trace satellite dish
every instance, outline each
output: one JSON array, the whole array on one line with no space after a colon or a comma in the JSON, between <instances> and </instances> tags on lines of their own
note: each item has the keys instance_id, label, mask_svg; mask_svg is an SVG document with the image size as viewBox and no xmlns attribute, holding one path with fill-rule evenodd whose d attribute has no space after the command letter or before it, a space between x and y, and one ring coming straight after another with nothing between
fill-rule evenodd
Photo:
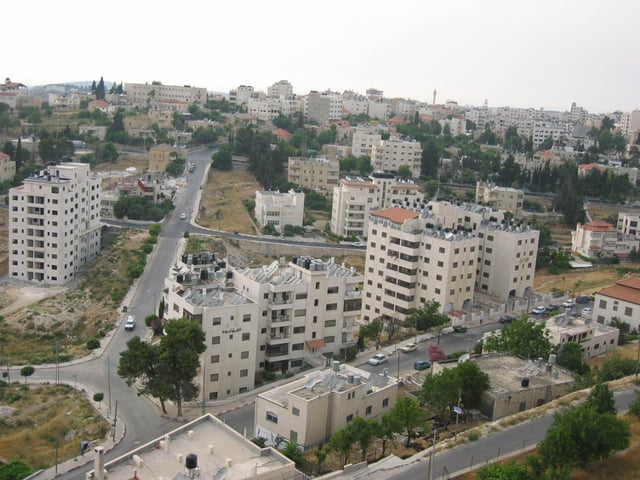
<instances>
[{"instance_id":1,"label":"satellite dish","mask_svg":"<svg viewBox=\"0 0 640 480\"><path fill-rule=\"evenodd\" d=\"M470 358L470 355L467 353L466 353L462 355L458 358L458 363L463 363L467 362Z\"/></svg>"},{"instance_id":2,"label":"satellite dish","mask_svg":"<svg viewBox=\"0 0 640 480\"><path fill-rule=\"evenodd\" d=\"M214 474L213 480L224 480L226 477L228 473L228 469L226 466L222 466L224 467L219 468L215 475Z\"/></svg>"}]
</instances>

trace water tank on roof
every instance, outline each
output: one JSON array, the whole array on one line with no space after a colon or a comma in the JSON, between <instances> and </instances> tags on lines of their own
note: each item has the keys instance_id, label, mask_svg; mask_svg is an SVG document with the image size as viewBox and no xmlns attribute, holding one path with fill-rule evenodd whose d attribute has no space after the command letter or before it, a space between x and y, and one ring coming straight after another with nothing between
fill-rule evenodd
<instances>
[{"instance_id":1,"label":"water tank on roof","mask_svg":"<svg viewBox=\"0 0 640 480\"><path fill-rule=\"evenodd\" d=\"M524 388L529 386L529 378L526 377L521 380L521 386Z\"/></svg>"},{"instance_id":2,"label":"water tank on roof","mask_svg":"<svg viewBox=\"0 0 640 480\"><path fill-rule=\"evenodd\" d=\"M204 269L203 268L200 272L200 279L203 280L208 280L208 270Z\"/></svg>"},{"instance_id":3,"label":"water tank on roof","mask_svg":"<svg viewBox=\"0 0 640 480\"><path fill-rule=\"evenodd\" d=\"M188 454L186 457L185 462L185 466L188 470L192 470L198 467L197 455L195 454Z\"/></svg>"},{"instance_id":4,"label":"water tank on roof","mask_svg":"<svg viewBox=\"0 0 640 480\"><path fill-rule=\"evenodd\" d=\"M183 283L184 281L184 275L182 274L178 274L177 277L177 282L179 283Z\"/></svg>"}]
</instances>

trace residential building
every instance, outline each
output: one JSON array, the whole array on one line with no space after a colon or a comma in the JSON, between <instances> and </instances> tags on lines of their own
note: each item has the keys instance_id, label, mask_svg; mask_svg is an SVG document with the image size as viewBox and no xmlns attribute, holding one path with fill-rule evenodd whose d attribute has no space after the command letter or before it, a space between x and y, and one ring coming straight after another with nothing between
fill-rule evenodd
<instances>
[{"instance_id":1,"label":"residential building","mask_svg":"<svg viewBox=\"0 0 640 480\"><path fill-rule=\"evenodd\" d=\"M12 181L15 176L16 170L16 162L12 160L10 156L4 152L0 152L0 182L7 182Z\"/></svg>"},{"instance_id":2,"label":"residential building","mask_svg":"<svg viewBox=\"0 0 640 480\"><path fill-rule=\"evenodd\" d=\"M481 370L489 376L490 388L482 394L479 408L485 416L492 420L496 420L510 415L540 406L569 393L575 383L573 376L569 371L557 365L554 360L547 362L542 359L526 360L507 354L492 354L479 356L473 358Z\"/></svg>"},{"instance_id":3,"label":"residential building","mask_svg":"<svg viewBox=\"0 0 640 480\"><path fill-rule=\"evenodd\" d=\"M640 278L631 277L617 281L614 285L602 289L595 293L595 298L593 308L593 317L599 323L609 323L614 319L624 322L629 324L632 330L640 330Z\"/></svg>"},{"instance_id":4,"label":"residential building","mask_svg":"<svg viewBox=\"0 0 640 480\"><path fill-rule=\"evenodd\" d=\"M320 125L324 125L330 121L341 119L343 114L343 100L340 94L328 91L320 93L321 92L312 91L307 95L305 105L305 118L316 122Z\"/></svg>"},{"instance_id":5,"label":"residential building","mask_svg":"<svg viewBox=\"0 0 640 480\"><path fill-rule=\"evenodd\" d=\"M509 211L516 217L521 215L523 206L524 194L523 190L507 187L500 187L490 182L477 181L476 185L475 198L475 203L491 206L493 209L500 210Z\"/></svg>"},{"instance_id":6,"label":"residential building","mask_svg":"<svg viewBox=\"0 0 640 480\"><path fill-rule=\"evenodd\" d=\"M329 159L325 157L289 157L288 162L288 181L302 188L310 189L327 196L332 194L334 187L338 184L340 171L340 165L338 159Z\"/></svg>"},{"instance_id":7,"label":"residential building","mask_svg":"<svg viewBox=\"0 0 640 480\"><path fill-rule=\"evenodd\" d=\"M285 97L293 95L293 87L291 83L287 80L281 80L276 82L271 86L267 88L267 95L271 97Z\"/></svg>"},{"instance_id":8,"label":"residential building","mask_svg":"<svg viewBox=\"0 0 640 480\"><path fill-rule=\"evenodd\" d=\"M633 212L619 212L618 217L617 230L624 235L631 236L631 237L640 238L640 214Z\"/></svg>"},{"instance_id":9,"label":"residential building","mask_svg":"<svg viewBox=\"0 0 640 480\"><path fill-rule=\"evenodd\" d=\"M94 470L88 473L88 477L97 480L158 480L162 478L181 480L198 479L238 480L250 478L256 480L267 480L296 478L295 463L280 453L277 449L270 447L260 447L213 415L206 414L127 452L105 464L104 450L102 446L95 447Z\"/></svg>"},{"instance_id":10,"label":"residential building","mask_svg":"<svg viewBox=\"0 0 640 480\"><path fill-rule=\"evenodd\" d=\"M158 82L152 82L151 84L147 83L142 84L138 83L126 83L124 89L129 100L132 105L147 105L154 106L159 102L176 100L189 105L195 104L200 105L204 105L207 100L207 89L199 87L163 85Z\"/></svg>"},{"instance_id":11,"label":"residential building","mask_svg":"<svg viewBox=\"0 0 640 480\"><path fill-rule=\"evenodd\" d=\"M437 223L437 218L431 213L413 211L401 208L390 208L370 213L367 255L365 269L365 305L363 311L363 320L368 321L378 318L404 321L411 310L431 300L437 301L441 306L442 311L461 310L472 303L477 259L480 242L479 238L465 229L452 231L441 228Z\"/></svg>"},{"instance_id":12,"label":"residential building","mask_svg":"<svg viewBox=\"0 0 640 480\"><path fill-rule=\"evenodd\" d=\"M254 437L266 439L266 445L274 445L279 438L295 442L305 450L321 446L327 442L335 432L343 428L357 416L367 420L379 418L395 406L398 386L398 379L388 376L386 368L380 373L372 373L334 361L331 368L310 373L295 381L269 390L256 396L255 407L255 428Z\"/></svg>"},{"instance_id":13,"label":"residential building","mask_svg":"<svg viewBox=\"0 0 640 480\"><path fill-rule=\"evenodd\" d=\"M331 232L342 237L354 237L362 238L367 235L369 218L369 212L376 210L397 206L419 204L424 201L424 196L420 187L416 182L410 179L401 179L392 174L380 172L375 172L366 178L349 175L339 181L339 185L333 189L333 198L331 222Z\"/></svg>"},{"instance_id":14,"label":"residential building","mask_svg":"<svg viewBox=\"0 0 640 480\"><path fill-rule=\"evenodd\" d=\"M420 142L413 140L408 140L397 137L392 137L387 140L382 140L372 146L371 153L371 163L374 170L392 173L396 173L401 166L405 166L409 168L413 178L420 178L422 158L422 148Z\"/></svg>"},{"instance_id":15,"label":"residential building","mask_svg":"<svg viewBox=\"0 0 640 480\"><path fill-rule=\"evenodd\" d=\"M352 155L357 158L365 156L370 158L373 146L374 145L378 145L382 138L382 129L378 126L359 125L353 129L352 138Z\"/></svg>"},{"instance_id":16,"label":"residential building","mask_svg":"<svg viewBox=\"0 0 640 480\"><path fill-rule=\"evenodd\" d=\"M74 279L78 271L97 256L101 248L100 193L100 180L90 173L90 165L79 163L66 163L49 166L24 180L22 185L9 190L9 278L43 284L62 285Z\"/></svg>"},{"instance_id":17,"label":"residential building","mask_svg":"<svg viewBox=\"0 0 640 480\"><path fill-rule=\"evenodd\" d=\"M108 128L107 126L103 126L84 124L79 126L79 134L87 134L97 138L98 140L103 141L106 139Z\"/></svg>"},{"instance_id":18,"label":"residential building","mask_svg":"<svg viewBox=\"0 0 640 480\"><path fill-rule=\"evenodd\" d=\"M570 342L574 342L580 344L584 359L605 353L608 351L616 349L618 345L619 329L604 324L593 322L591 318L582 318L574 317L567 312L548 319L546 322L546 330L549 335L549 339L553 346L557 346L561 353L563 346Z\"/></svg>"},{"instance_id":19,"label":"residential building","mask_svg":"<svg viewBox=\"0 0 640 480\"><path fill-rule=\"evenodd\" d=\"M278 191L256 191L255 206L255 215L259 228L263 228L267 225L271 225L279 232L284 232L284 225L302 226L304 217L304 202L305 194L292 189L288 192L282 193Z\"/></svg>"},{"instance_id":20,"label":"residential building","mask_svg":"<svg viewBox=\"0 0 640 480\"><path fill-rule=\"evenodd\" d=\"M621 259L628 259L633 251L640 251L640 239L633 236L629 236L619 233L613 225L607 222L599 220L595 220L584 224L578 223L575 230L571 232L572 240L571 252L587 257L596 259L601 258L617 257Z\"/></svg>"},{"instance_id":21,"label":"residential building","mask_svg":"<svg viewBox=\"0 0 640 480\"><path fill-rule=\"evenodd\" d=\"M621 133L629 140L633 137L634 133L640 130L640 110L635 109L631 112L623 112L621 119L620 126Z\"/></svg>"},{"instance_id":22,"label":"residential building","mask_svg":"<svg viewBox=\"0 0 640 480\"><path fill-rule=\"evenodd\" d=\"M239 85L236 89L232 89L229 94L229 103L236 105L245 105L254 93L254 87L243 85Z\"/></svg>"},{"instance_id":23,"label":"residential building","mask_svg":"<svg viewBox=\"0 0 640 480\"><path fill-rule=\"evenodd\" d=\"M200 357L205 373L202 387L204 399L219 400L243 393L253 388L257 372L268 371L283 372L300 370L304 364L321 365L344 348L355 344L354 335L358 328L357 321L360 317L362 300L361 294L362 276L349 267L336 264L333 259L325 261L308 257L294 257L288 264L282 259L264 267L254 268L234 268L213 254L205 253L184 257L165 281L166 318L171 319L184 317L199 321L205 333L207 349Z\"/></svg>"},{"instance_id":24,"label":"residential building","mask_svg":"<svg viewBox=\"0 0 640 480\"><path fill-rule=\"evenodd\" d=\"M177 150L173 146L166 144L160 144L149 149L149 170L164 172L169 164L177 154Z\"/></svg>"}]
</instances>

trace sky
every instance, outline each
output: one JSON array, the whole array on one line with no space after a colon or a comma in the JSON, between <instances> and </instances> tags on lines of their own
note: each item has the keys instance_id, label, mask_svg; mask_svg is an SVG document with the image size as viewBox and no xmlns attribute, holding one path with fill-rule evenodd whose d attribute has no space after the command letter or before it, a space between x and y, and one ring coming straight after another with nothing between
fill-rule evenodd
<instances>
[{"instance_id":1,"label":"sky","mask_svg":"<svg viewBox=\"0 0 640 480\"><path fill-rule=\"evenodd\" d=\"M595 114L640 109L640 73L638 23L640 16L639 0L416 0L322 0L253 0L235 1L187 0L164 2L109 0L98 4L75 0L32 0L28 2L8 2L2 6L4 42L0 50L0 76L31 86L75 81L144 82L159 81L166 85L191 85L222 93L243 84L262 91L278 80L288 79L297 95L313 90L354 91L364 94L367 88L381 89L386 97L404 97L431 103L436 88L438 104L452 99L462 105L482 105L486 99L490 107L505 106L567 111L573 102Z\"/></svg>"}]
</instances>

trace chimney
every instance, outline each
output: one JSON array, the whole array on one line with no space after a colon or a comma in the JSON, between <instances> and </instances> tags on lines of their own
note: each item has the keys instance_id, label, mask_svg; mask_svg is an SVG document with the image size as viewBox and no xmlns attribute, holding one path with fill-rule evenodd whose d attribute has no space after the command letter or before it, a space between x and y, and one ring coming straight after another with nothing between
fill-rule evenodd
<instances>
[{"instance_id":1,"label":"chimney","mask_svg":"<svg viewBox=\"0 0 640 480\"><path fill-rule=\"evenodd\" d=\"M104 480L105 476L104 475L104 449L101 445L94 448L95 453L94 466L95 478L98 480Z\"/></svg>"}]
</instances>

